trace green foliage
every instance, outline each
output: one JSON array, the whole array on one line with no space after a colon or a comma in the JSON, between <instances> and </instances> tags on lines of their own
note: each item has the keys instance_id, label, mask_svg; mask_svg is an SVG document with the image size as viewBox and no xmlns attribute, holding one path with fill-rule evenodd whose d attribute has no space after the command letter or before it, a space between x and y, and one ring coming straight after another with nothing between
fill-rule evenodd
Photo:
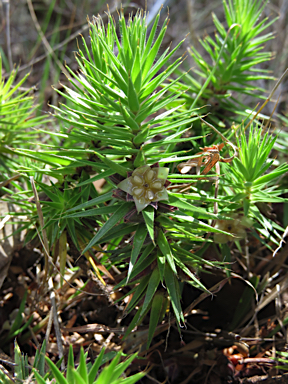
<instances>
[{"instance_id":1,"label":"green foliage","mask_svg":"<svg viewBox=\"0 0 288 384\"><path fill-rule=\"evenodd\" d=\"M27 291L26 291L21 301L19 308L17 309L15 319L12 315L10 318L10 322L8 321L6 322L5 327L9 331L7 336L5 337L3 341L4 343L14 339L17 335L21 334L24 330L28 328L31 323L33 319L31 316L24 324L24 310L26 305L27 295Z\"/></svg>"},{"instance_id":2,"label":"green foliage","mask_svg":"<svg viewBox=\"0 0 288 384\"><path fill-rule=\"evenodd\" d=\"M273 34L266 31L276 19L260 18L267 1L257 0L252 1L246 0L223 0L223 4L226 18L227 30L214 13L213 20L217 31L214 38L209 35L199 41L210 59L211 63L207 62L195 47L191 47L190 53L198 67L194 71L198 76L198 80L191 74L187 74L183 79L185 84L184 89L188 89L189 95L193 92L197 97L188 96L187 102L194 107L198 105L211 104L213 112L209 119L224 128L223 116L232 123L235 119L241 121L241 115L245 115L244 95L266 98L263 94L265 90L256 85L258 80L272 79L267 70L259 68L259 64L268 62L272 56L271 52L264 51L265 43L273 38Z\"/></svg>"},{"instance_id":3,"label":"green foliage","mask_svg":"<svg viewBox=\"0 0 288 384\"><path fill-rule=\"evenodd\" d=\"M121 356L121 352L118 353L109 365L108 365L99 373L100 366L105 362L104 349L99 354L93 365L86 363L86 356L82 347L80 353L80 362L77 368L75 368L73 352L72 346L70 345L66 375L66 378L64 375L54 363L47 357L45 359L57 384L102 384L107 383L116 384L120 383L127 384L131 384L136 383L139 379L145 375L145 373L139 373L126 377L122 376L125 371L135 358L137 354L131 356L123 362L120 362ZM42 378L41 373L34 369L34 374L38 384L44 384L50 382Z\"/></svg>"},{"instance_id":4,"label":"green foliage","mask_svg":"<svg viewBox=\"0 0 288 384\"><path fill-rule=\"evenodd\" d=\"M228 168L227 164L223 164L221 170L224 173L228 172L225 180L222 184L223 192L227 194L226 200L230 202L225 204L225 197L220 204L220 208L232 218L238 220L238 232L241 239L244 226L248 228L252 226L254 220L258 221L257 230L277 244L277 238L281 238L278 232L284 230L279 225L269 218L265 217L261 208L261 203L273 203L286 202L285 198L279 196L286 192L279 186L279 182L283 176L288 170L288 166L284 163L278 166L274 166L275 160L269 159L269 155L274 145L277 138L267 132L264 135L261 127L251 125L247 137L244 129L240 128L240 134L236 138L239 151L239 155L234 159L233 166ZM253 220L252 221L241 219L241 213ZM223 225L217 228L224 229Z\"/></svg>"},{"instance_id":5,"label":"green foliage","mask_svg":"<svg viewBox=\"0 0 288 384\"><path fill-rule=\"evenodd\" d=\"M146 340L148 349L158 325L170 310L179 329L185 322L182 304L182 290L186 283L205 292L209 292L198 276L201 271L227 268L221 257L216 261L203 257L204 251L217 242L223 258L232 256L226 243L234 241L241 250L240 240L249 236L255 236L266 245L264 238L278 244L282 227L263 212L262 203L287 202L281 196L285 191L280 180L288 170L287 163L278 164L268 157L278 139L260 127L257 120L246 133L243 123L232 127L223 135L199 116L207 111L207 103L214 97L221 106L208 117L223 128L227 110L239 122L246 113L246 107L242 99L231 95L252 96L265 92L255 84L256 80L271 79L264 70L255 67L271 58L271 53L262 51L265 43L273 37L270 33L262 34L272 22L259 18L264 6L260 1L230 0L228 4L223 1L228 30L213 16L217 32L214 40L209 36L201 43L213 62L208 64L196 49L192 47L192 55L198 67L199 81L190 74L183 73L180 68L183 58L173 58L182 41L173 50L167 49L160 53L168 23L168 18L157 31L160 14L155 19L149 34L145 12L140 11L126 20L121 10L118 22L109 14L107 26L99 16L90 22L90 44L82 38L75 56L79 69L78 73L66 66L70 76L62 90L57 91L64 102L54 108L61 130L51 133L52 139L37 152L32 148L22 145L23 135L16 140L18 148L11 149L12 141L6 128L4 153L25 156L19 167L26 181L12 183L17 193L4 186L3 191L11 195L7 200L14 202L26 212L27 220L24 227L30 229L30 239L36 234L35 226L42 235L46 232L54 262L60 255L60 273L64 275L68 247L74 246L90 260L94 250L101 252L101 265L109 271L114 265L124 273L122 279L115 288L129 287L130 300L125 313L133 315L124 338L150 314ZM75 369L72 347L70 348L66 376L46 357L47 364L57 383L134 383L142 374L124 378L120 377L136 355L120 363L121 353L96 378L104 352L100 354L93 366L88 365L82 348L79 367ZM233 327L243 320L252 291L250 286L244 293L232 323ZM13 338L24 329L22 323L23 304L8 337ZM34 205L36 198L29 176L34 176L44 221L43 227L39 220L39 208ZM38 365L33 371L38 383L46 383ZM48 185L43 176L54 177L58 181ZM103 187L97 190L92 183L105 180ZM13 93L6 84L4 88L7 100ZM24 122L26 114L19 131L30 134ZM18 353L23 368L18 377L28 377ZM235 149L234 155L228 158L229 147ZM257 288L259 282L252 277L251 284ZM181 164L190 169L186 173L181 171ZM214 134L207 136L209 126ZM219 134L223 142L218 144Z\"/></svg>"},{"instance_id":6,"label":"green foliage","mask_svg":"<svg viewBox=\"0 0 288 384\"><path fill-rule=\"evenodd\" d=\"M2 384L12 384L13 382L13 380L9 378L8 374L3 369L3 372L1 368L3 367L0 367L0 379Z\"/></svg>"},{"instance_id":7,"label":"green foliage","mask_svg":"<svg viewBox=\"0 0 288 384\"><path fill-rule=\"evenodd\" d=\"M34 358L33 367L30 366L28 360L28 355L22 353L15 338L14 347L14 362L15 360L14 369L14 378L9 373L9 376L0 370L0 375L1 383L6 384L17 383L21 383L27 380L31 380L33 376L33 372L31 375L31 368L37 371L39 376L42 378L45 376L45 362L46 344L45 339L40 349L36 351Z\"/></svg>"},{"instance_id":8,"label":"green foliage","mask_svg":"<svg viewBox=\"0 0 288 384\"><path fill-rule=\"evenodd\" d=\"M41 124L47 123L48 120L42 116L35 116L35 111L37 107L34 103L34 99L29 88L25 91L20 90L29 75L28 74L15 84L15 80L17 75L17 70L13 69L6 81L3 76L2 71L2 57L0 54L0 182L4 178L9 178L19 163L15 154L21 154L15 148L29 147L36 138L39 137L39 132L33 129Z\"/></svg>"},{"instance_id":9,"label":"green foliage","mask_svg":"<svg viewBox=\"0 0 288 384\"><path fill-rule=\"evenodd\" d=\"M64 373L58 368L59 364L54 364L49 358L45 356L46 350L46 344L44 340L41 349L36 351L32 368L28 362L28 356L22 353L16 340L15 341L14 351L15 367L15 376L16 382L22 382L35 377L37 384L50 383L53 377L57 384L101 384L107 383L116 384L120 383L127 384L132 384L137 382L142 377L146 374L143 372L127 376L124 374L129 366L137 356L135 353L125 360L121 362L122 352L105 354L104 347L93 364L86 362L87 356L82 347L80 351L80 361L76 368L74 361L73 348L70 344L67 366ZM13 382L7 375L0 370L0 375L1 383L5 384L9 384ZM113 357L115 358L105 367L99 368ZM48 371L45 367L45 361L47 363Z\"/></svg>"},{"instance_id":10,"label":"green foliage","mask_svg":"<svg viewBox=\"0 0 288 384\"><path fill-rule=\"evenodd\" d=\"M235 158L234 164L229 175L231 177L229 181L233 180L233 184L236 188L237 193L244 193L247 201L244 205L244 210L246 215L248 214L249 204L253 202L267 202L274 203L283 201L283 199L277 197L284 191L277 188L279 179L288 171L288 165L284 164L274 167L267 173L268 169L271 168L275 160L269 160L269 156L272 149L277 138L266 132L263 136L263 129L251 126L247 140L244 131L241 132L240 139L236 138L239 150L239 157Z\"/></svg>"},{"instance_id":11,"label":"green foliage","mask_svg":"<svg viewBox=\"0 0 288 384\"><path fill-rule=\"evenodd\" d=\"M273 359L280 365L276 365L275 368L280 370L287 371L288 371L288 353L286 352L276 351L277 356Z\"/></svg>"},{"instance_id":12,"label":"green foliage","mask_svg":"<svg viewBox=\"0 0 288 384\"><path fill-rule=\"evenodd\" d=\"M93 223L88 217L107 214L112 210L102 204L98 210L94 209L88 211L80 217L74 214L63 216L67 211L71 211L80 204L85 204L89 197L96 201L97 197L97 194L93 184L88 184L82 187L78 188L78 193L75 194L75 190L65 181L61 187L52 184L52 186L48 187L41 183L41 189L46 200L40 202L43 204L43 214L45 218L45 227L47 230L47 234L51 244L55 244L59 239L61 235L64 231L67 231L77 248L80 249L79 243L85 243L89 237L89 232L81 231L82 227L90 228ZM79 179L79 183L82 183L88 179L88 176L84 171ZM49 201L46 201L48 196Z\"/></svg>"},{"instance_id":13,"label":"green foliage","mask_svg":"<svg viewBox=\"0 0 288 384\"><path fill-rule=\"evenodd\" d=\"M28 356L22 353L16 340L15 341L14 349L15 371L15 377L20 381L25 380L29 377L30 371L28 360ZM46 343L45 339L42 345L41 349L36 351L33 367L38 372L41 377L45 377L45 361Z\"/></svg>"},{"instance_id":14,"label":"green foliage","mask_svg":"<svg viewBox=\"0 0 288 384\"><path fill-rule=\"evenodd\" d=\"M57 117L68 125L72 125L73 129L69 134L69 139L76 143L83 142L94 153L102 165L93 163L99 169L111 169L125 177L128 170L146 163L156 162L162 156L155 157L151 147L147 142L160 133L168 141L175 138L170 134L184 124L189 124L198 117L191 117L191 112L183 113L176 112L180 108L168 109L169 104L178 97L176 92L168 93L170 87L178 81L162 86L164 82L182 62L182 58L178 58L163 71L166 64L182 43L181 41L170 53L168 48L160 57L156 58L167 27L167 18L157 36L156 31L160 15L157 16L149 35L147 31L146 15L139 11L134 17L130 16L127 25L123 13L119 15L120 39L118 36L113 18L110 14L108 24L105 28L102 18L94 18L90 25L91 49L82 39L83 49L79 48L76 59L81 71L77 74L68 68L72 76L69 80L74 89L64 86L66 93L58 92L69 101L71 107L55 108L58 113ZM167 108L166 112L152 118L152 116L163 108ZM69 156L71 149L65 152ZM111 161L117 157L117 162ZM119 50L116 56L115 49ZM182 141L179 137L177 142Z\"/></svg>"},{"instance_id":15,"label":"green foliage","mask_svg":"<svg viewBox=\"0 0 288 384\"><path fill-rule=\"evenodd\" d=\"M156 35L158 15L148 36L145 14L138 12L126 22L122 13L119 15L120 38L116 32L115 22L110 15L106 28L100 18L94 19L90 26L91 48L83 41L84 50L79 49L76 59L82 73L76 74L70 70L73 89L65 86L66 93L59 93L69 101L69 107L54 108L58 111L57 117L63 122L73 126L73 130L68 134L72 143L84 142L88 149L83 154L90 156L90 163L94 171L107 180L133 196L136 207L140 214L134 214L134 203L119 200L120 195L119 188L113 196L118 200L112 199L110 194L105 201L109 204L105 208L90 196L97 208L90 209L82 203L70 209L63 215L63 204L59 203L57 194L49 196L52 201L47 203L49 207L58 210L58 216L51 211L52 217L60 231L64 224L59 225L60 214L62 223L69 222L70 219L81 220L86 216L99 214L99 229L82 252L84 254L92 248L105 242L121 244L122 240L121 229L128 234L132 229L137 231L132 242L123 248L111 247L110 259L115 264L122 264L124 260L130 259L127 278L119 286L137 278L145 270L147 274L146 284L140 286L142 290L134 296L133 306L128 306L128 312L143 299L139 317L136 323L140 323L153 304L153 313L156 313L157 301L153 301L161 282L166 284L172 307L179 323L184 321L181 305L181 291L177 276L179 267L192 279L190 283L205 290L190 268L201 269L205 263L212 266L218 263L205 261L190 252L191 246L190 239L203 241L201 236L208 230L215 232L223 232L197 219L217 217L201 208L193 206L185 195L170 194L166 207L163 203L153 215L150 207L145 208L149 202L156 207L159 200L167 199L166 184L161 197L153 197L157 192L156 184L163 180L162 188L167 176L168 168L158 167L157 162L170 165L170 170L181 152L173 153L171 147L192 140L181 136L198 117L190 111L178 112L181 105L173 108L168 107L177 100L178 94L171 86L177 87L179 78L165 84L166 79L181 63L181 58L175 60L171 65L167 63L181 43L170 52L168 48L160 58L156 58L166 30L167 19ZM147 171L147 177L153 174L158 175L147 194L147 203L139 202L144 198L145 190L138 187L140 170ZM178 247L179 237L173 239L176 230L183 234L183 247ZM76 151L67 147L64 159L77 155ZM153 334L157 322L153 316L149 334ZM135 171L126 184L122 180L129 171ZM196 236L190 233L191 221L198 232ZM151 267L155 258L162 260L159 266ZM173 214L175 207L182 208L186 211ZM158 135L162 138L155 143L149 143ZM106 267L108 259L105 255L102 261ZM159 176L164 169L166 177ZM162 312L162 304L158 307L158 312ZM173 216L173 221L168 219L166 215ZM114 179L107 179L115 172ZM146 236L145 225L150 235ZM183 178L177 182L188 182ZM104 211L112 216L104 216ZM130 225L130 220L138 225ZM119 221L118 230L114 229ZM95 155L93 159L89 153Z\"/></svg>"}]
</instances>

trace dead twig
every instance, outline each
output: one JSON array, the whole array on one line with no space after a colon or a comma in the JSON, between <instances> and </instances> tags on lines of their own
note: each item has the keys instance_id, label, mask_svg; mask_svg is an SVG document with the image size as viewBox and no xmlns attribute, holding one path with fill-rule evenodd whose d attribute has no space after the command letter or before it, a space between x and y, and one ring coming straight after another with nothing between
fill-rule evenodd
<instances>
[{"instance_id":1,"label":"dead twig","mask_svg":"<svg viewBox=\"0 0 288 384\"><path fill-rule=\"evenodd\" d=\"M42 31L41 27L36 16L33 5L31 0L27 0L28 7L33 21L37 31L38 32L47 51L53 58L58 66L67 77L69 77L68 71L67 71L63 65L59 60L56 55Z\"/></svg>"}]
</instances>

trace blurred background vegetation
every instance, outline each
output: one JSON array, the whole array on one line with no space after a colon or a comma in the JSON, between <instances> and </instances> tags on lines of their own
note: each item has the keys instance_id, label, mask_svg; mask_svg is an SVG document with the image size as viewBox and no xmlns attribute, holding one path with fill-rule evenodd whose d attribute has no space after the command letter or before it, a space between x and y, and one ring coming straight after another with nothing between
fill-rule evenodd
<instances>
[{"instance_id":1,"label":"blurred background vegetation","mask_svg":"<svg viewBox=\"0 0 288 384\"><path fill-rule=\"evenodd\" d=\"M3 57L3 62L6 73L10 72L14 65L20 66L18 77L24 76L27 72L31 72L25 87L35 87L35 92L41 103L43 111L47 111L47 103L58 97L56 92L52 92L51 85L59 87L58 81L65 82L65 76L62 72L64 62L76 70L77 64L74 60L74 53L77 49L77 36L81 33L84 37L88 37L88 27L86 19L98 14L104 15L108 3L110 12L116 15L117 9L124 8L126 13L136 12L138 8L148 9L150 21L156 14L163 3L162 18L165 18L168 11L170 16L170 23L162 47L163 51L172 40L172 48L189 33L185 42L181 49L183 53L192 44L205 59L210 60L198 39L214 32L215 28L211 15L213 11L220 21L225 23L224 13L221 0L203 0L157 1L113 2L85 0L60 0L44 1L21 0L14 2L2 0L1 5L0 51ZM284 71L288 63L288 5L286 0L271 0L265 7L263 16L272 18L279 16L278 22L271 25L269 32L275 33L275 39L268 41L264 50L273 52L274 59L270 62L261 64L262 68L269 69L277 79ZM281 96L277 109L281 114L287 110L287 79L285 79L277 91ZM194 66L193 60L189 55L184 65L188 69ZM270 81L268 84L259 84L268 91L272 89L273 85ZM273 107L268 105L271 113Z\"/></svg>"}]
</instances>

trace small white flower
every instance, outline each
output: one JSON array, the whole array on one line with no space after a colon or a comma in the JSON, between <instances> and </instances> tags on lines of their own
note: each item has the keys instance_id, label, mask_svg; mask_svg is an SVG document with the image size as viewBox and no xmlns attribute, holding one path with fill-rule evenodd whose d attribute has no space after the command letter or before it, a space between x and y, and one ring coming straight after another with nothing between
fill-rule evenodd
<instances>
[{"instance_id":1,"label":"small white flower","mask_svg":"<svg viewBox=\"0 0 288 384\"><path fill-rule=\"evenodd\" d=\"M233 220L217 220L215 227L216 228L226 232L231 233L231 235L219 233L214 233L214 241L219 244L220 243L226 243L230 241L238 241L246 237L246 229L252 227L253 221L245 216L233 215Z\"/></svg>"},{"instance_id":2,"label":"small white flower","mask_svg":"<svg viewBox=\"0 0 288 384\"><path fill-rule=\"evenodd\" d=\"M144 165L134 170L131 176L126 179L122 181L118 184L118 188L128 193L133 196L138 213L141 211L152 202L156 202L160 200L168 200L168 195L165 186L164 186L169 172L169 168L160 167L156 167L152 168L148 165Z\"/></svg>"}]
</instances>

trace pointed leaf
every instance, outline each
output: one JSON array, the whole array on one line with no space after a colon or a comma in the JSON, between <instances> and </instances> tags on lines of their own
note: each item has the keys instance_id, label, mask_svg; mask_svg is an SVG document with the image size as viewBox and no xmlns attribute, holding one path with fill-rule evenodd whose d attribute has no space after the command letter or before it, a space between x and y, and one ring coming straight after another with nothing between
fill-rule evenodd
<instances>
[{"instance_id":1,"label":"pointed leaf","mask_svg":"<svg viewBox=\"0 0 288 384\"><path fill-rule=\"evenodd\" d=\"M124 203L119 206L119 207L115 212L109 219L100 229L97 233L82 252L82 254L83 254L100 241L102 237L118 223L125 215L131 208L131 203Z\"/></svg>"},{"instance_id":2,"label":"pointed leaf","mask_svg":"<svg viewBox=\"0 0 288 384\"><path fill-rule=\"evenodd\" d=\"M77 369L77 371L83 380L85 384L88 382L88 377L86 361L83 347L81 347L80 352L80 360L79 365Z\"/></svg>"},{"instance_id":3,"label":"pointed leaf","mask_svg":"<svg viewBox=\"0 0 288 384\"><path fill-rule=\"evenodd\" d=\"M150 275L149 275L142 277L140 282L136 289L135 294L134 292L133 296L126 309L126 312L129 313L136 305L140 299L143 295L143 293L146 288L148 284L150 279ZM140 311L139 312L140 314Z\"/></svg>"},{"instance_id":4,"label":"pointed leaf","mask_svg":"<svg viewBox=\"0 0 288 384\"><path fill-rule=\"evenodd\" d=\"M142 215L143 215L148 232L153 243L154 244L155 244L154 239L154 221L155 211L153 207L152 206L148 206L147 208L142 211Z\"/></svg>"},{"instance_id":5,"label":"pointed leaf","mask_svg":"<svg viewBox=\"0 0 288 384\"><path fill-rule=\"evenodd\" d=\"M127 277L127 282L128 282L133 269L136 263L136 261L140 253L145 239L147 235L146 227L145 224L139 224L133 239L132 251L129 266Z\"/></svg>"},{"instance_id":6,"label":"pointed leaf","mask_svg":"<svg viewBox=\"0 0 288 384\"><path fill-rule=\"evenodd\" d=\"M66 213L70 213L71 212L88 208L88 207L98 205L110 200L111 200L113 192L114 191L110 191L98 197L81 204L66 211Z\"/></svg>"},{"instance_id":7,"label":"pointed leaf","mask_svg":"<svg viewBox=\"0 0 288 384\"><path fill-rule=\"evenodd\" d=\"M173 255L168 242L162 230L160 228L157 239L157 244L159 247L162 253L165 257L169 264L174 274L177 275L177 272L175 264L173 259Z\"/></svg>"},{"instance_id":8,"label":"pointed leaf","mask_svg":"<svg viewBox=\"0 0 288 384\"><path fill-rule=\"evenodd\" d=\"M103 357L105 352L105 348L102 348L93 365L89 372L88 377L88 384L93 384L95 379L96 379L97 374L101 364L102 364Z\"/></svg>"},{"instance_id":9,"label":"pointed leaf","mask_svg":"<svg viewBox=\"0 0 288 384\"><path fill-rule=\"evenodd\" d=\"M86 382L83 377L81 375L78 370L74 369L73 372L73 376L76 383L77 384L87 384L87 380Z\"/></svg>"},{"instance_id":10,"label":"pointed leaf","mask_svg":"<svg viewBox=\"0 0 288 384\"><path fill-rule=\"evenodd\" d=\"M164 282L164 275L166 260L165 256L161 255L160 250L157 255L157 262L160 275L160 278L163 285Z\"/></svg>"},{"instance_id":11,"label":"pointed leaf","mask_svg":"<svg viewBox=\"0 0 288 384\"><path fill-rule=\"evenodd\" d=\"M73 375L74 369L74 363L73 348L71 344L70 343L69 349L67 365L67 370L66 377L69 384L74 384L74 373Z\"/></svg>"},{"instance_id":12,"label":"pointed leaf","mask_svg":"<svg viewBox=\"0 0 288 384\"><path fill-rule=\"evenodd\" d=\"M165 283L172 305L174 312L178 322L178 324L180 324L182 319L183 324L185 322L180 302L181 298L180 292L179 289L179 284L177 280L175 275L169 265L166 265L165 270Z\"/></svg>"},{"instance_id":13,"label":"pointed leaf","mask_svg":"<svg viewBox=\"0 0 288 384\"><path fill-rule=\"evenodd\" d=\"M138 96L131 79L131 77L129 77L128 84L128 96L127 94L128 100L128 104L131 111L132 112L135 114L138 112L140 107L139 102Z\"/></svg>"},{"instance_id":14,"label":"pointed leaf","mask_svg":"<svg viewBox=\"0 0 288 384\"><path fill-rule=\"evenodd\" d=\"M63 374L51 360L47 357L45 357L45 359L51 370L54 377L57 381L57 384L70 384L65 378Z\"/></svg>"},{"instance_id":15,"label":"pointed leaf","mask_svg":"<svg viewBox=\"0 0 288 384\"><path fill-rule=\"evenodd\" d=\"M119 362L121 355L121 351L112 361L109 365L105 367L97 379L97 384L103 384L112 383L112 378L114 374L114 372Z\"/></svg>"},{"instance_id":16,"label":"pointed leaf","mask_svg":"<svg viewBox=\"0 0 288 384\"><path fill-rule=\"evenodd\" d=\"M118 173L123 176L126 177L127 173L127 168L124 167L118 163L117 163L102 155L98 152L95 151L95 154L109 167L116 173Z\"/></svg>"},{"instance_id":17,"label":"pointed leaf","mask_svg":"<svg viewBox=\"0 0 288 384\"><path fill-rule=\"evenodd\" d=\"M36 367L40 375L44 377L45 373L45 361L46 345L46 341L44 338L44 340L41 347L40 351L39 356L38 355L36 360L36 357L33 366L35 369ZM72 382L71 384L73 384Z\"/></svg>"},{"instance_id":18,"label":"pointed leaf","mask_svg":"<svg viewBox=\"0 0 288 384\"><path fill-rule=\"evenodd\" d=\"M154 271L153 271L148 284L146 293L142 309L141 310L141 315L143 315L147 309L151 306L153 297L159 285L160 281L160 274L158 268L155 268Z\"/></svg>"},{"instance_id":19,"label":"pointed leaf","mask_svg":"<svg viewBox=\"0 0 288 384\"><path fill-rule=\"evenodd\" d=\"M146 348L149 349L149 347L153 338L156 328L158 324L163 305L166 300L164 297L164 293L163 292L159 292L157 293L156 293L153 299L151 310L150 318L149 322L149 326L148 339Z\"/></svg>"},{"instance_id":20,"label":"pointed leaf","mask_svg":"<svg viewBox=\"0 0 288 384\"><path fill-rule=\"evenodd\" d=\"M37 384L47 384L47 383L40 375L34 367L33 372L35 377L37 381Z\"/></svg>"}]
</instances>

